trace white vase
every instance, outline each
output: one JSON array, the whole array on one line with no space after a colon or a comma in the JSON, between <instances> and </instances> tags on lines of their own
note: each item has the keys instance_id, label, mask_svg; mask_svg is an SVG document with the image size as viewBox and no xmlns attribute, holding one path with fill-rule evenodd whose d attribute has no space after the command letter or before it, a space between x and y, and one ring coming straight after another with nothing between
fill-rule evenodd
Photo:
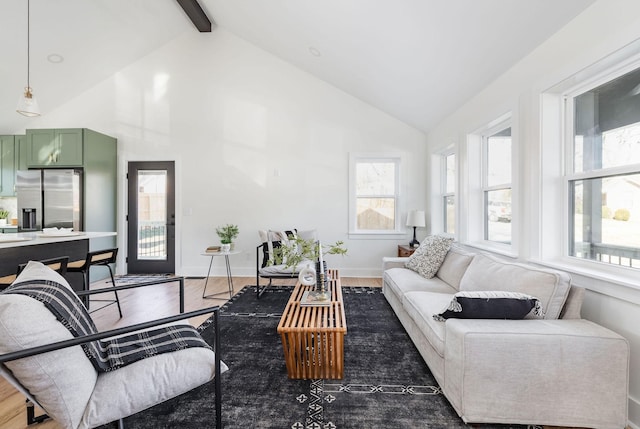
<instances>
[{"instance_id":1,"label":"white vase","mask_svg":"<svg viewBox=\"0 0 640 429\"><path fill-rule=\"evenodd\" d=\"M231 246L232 245L228 243L224 243L222 244L221 245L221 252L225 252L225 253L230 251Z\"/></svg>"},{"instance_id":2,"label":"white vase","mask_svg":"<svg viewBox=\"0 0 640 429\"><path fill-rule=\"evenodd\" d=\"M0 226L3 226L7 225L7 220L6 218L4 219L0 219Z\"/></svg>"},{"instance_id":3,"label":"white vase","mask_svg":"<svg viewBox=\"0 0 640 429\"><path fill-rule=\"evenodd\" d=\"M301 284L308 286L316 284L316 273L314 268L312 264L309 264L301 270L299 274L298 278Z\"/></svg>"}]
</instances>

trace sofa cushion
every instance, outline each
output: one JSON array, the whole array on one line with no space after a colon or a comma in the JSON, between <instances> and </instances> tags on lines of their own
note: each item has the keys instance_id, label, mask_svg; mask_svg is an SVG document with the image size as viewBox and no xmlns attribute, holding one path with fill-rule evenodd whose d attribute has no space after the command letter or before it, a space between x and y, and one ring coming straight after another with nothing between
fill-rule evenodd
<instances>
[{"instance_id":1,"label":"sofa cushion","mask_svg":"<svg viewBox=\"0 0 640 429\"><path fill-rule=\"evenodd\" d=\"M451 299L452 295L447 293L423 292L414 291L412 292L407 292L402 299L403 308L413 320L439 356L444 357L446 324L434 320L433 316L438 313L447 306Z\"/></svg>"},{"instance_id":2,"label":"sofa cushion","mask_svg":"<svg viewBox=\"0 0 640 429\"><path fill-rule=\"evenodd\" d=\"M585 289L581 287L571 286L567 299L563 307L560 317L562 319L581 319L581 309L585 294Z\"/></svg>"},{"instance_id":3,"label":"sofa cushion","mask_svg":"<svg viewBox=\"0 0 640 429\"><path fill-rule=\"evenodd\" d=\"M441 293L453 294L457 291L440 279L436 277L430 279L426 279L414 271L404 268L393 268L384 271L383 276L384 287L388 287L396 296L401 297L406 293L412 291L436 292Z\"/></svg>"},{"instance_id":4,"label":"sofa cushion","mask_svg":"<svg viewBox=\"0 0 640 429\"><path fill-rule=\"evenodd\" d=\"M89 360L85 355L81 345L5 363L13 374L46 410L49 415L64 427L77 427L96 383L97 373ZM0 353L6 353L64 340L72 339L72 335L41 302L27 296L2 293L0 297ZM39 262L31 261L18 277L15 283L32 280L52 281L70 289L66 280L57 273Z\"/></svg>"},{"instance_id":5,"label":"sofa cushion","mask_svg":"<svg viewBox=\"0 0 640 429\"><path fill-rule=\"evenodd\" d=\"M453 238L437 235L426 237L416 251L410 256L405 265L405 267L417 272L425 278L432 278L436 273L440 267L450 247L453 242Z\"/></svg>"},{"instance_id":6,"label":"sofa cushion","mask_svg":"<svg viewBox=\"0 0 640 429\"><path fill-rule=\"evenodd\" d=\"M445 257L439 269L436 274L436 276L457 290L459 290L460 282L465 272L475 255L462 249L456 245L452 245Z\"/></svg>"},{"instance_id":7,"label":"sofa cushion","mask_svg":"<svg viewBox=\"0 0 640 429\"><path fill-rule=\"evenodd\" d=\"M434 320L442 322L449 318L474 319L508 319L517 320L522 319L526 316L533 310L533 314L540 317L544 314L538 299L528 295L514 292L502 291L476 291L474 292L459 292L454 295L447 308L434 316Z\"/></svg>"},{"instance_id":8,"label":"sofa cushion","mask_svg":"<svg viewBox=\"0 0 640 429\"><path fill-rule=\"evenodd\" d=\"M539 268L529 265L507 262L485 254L477 254L473 259L460 282L460 291L509 291L522 293L538 298L545 312L545 319L558 319L569 292L571 279L568 274L553 270ZM531 314L525 318L534 318Z\"/></svg>"}]
</instances>

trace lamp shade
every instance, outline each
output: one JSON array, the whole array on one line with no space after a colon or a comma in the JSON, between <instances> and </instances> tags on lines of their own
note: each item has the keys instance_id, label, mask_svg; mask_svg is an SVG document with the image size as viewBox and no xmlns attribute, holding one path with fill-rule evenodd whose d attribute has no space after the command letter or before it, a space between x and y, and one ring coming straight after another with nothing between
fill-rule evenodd
<instances>
[{"instance_id":1,"label":"lamp shade","mask_svg":"<svg viewBox=\"0 0 640 429\"><path fill-rule=\"evenodd\" d=\"M415 227L426 227L425 216L425 211L413 210L408 213L407 218L406 226Z\"/></svg>"},{"instance_id":2,"label":"lamp shade","mask_svg":"<svg viewBox=\"0 0 640 429\"><path fill-rule=\"evenodd\" d=\"M32 117L39 116L40 112L38 104L36 99L33 95L30 87L27 87L22 97L18 101L18 105L16 111L21 114L25 116Z\"/></svg>"}]
</instances>

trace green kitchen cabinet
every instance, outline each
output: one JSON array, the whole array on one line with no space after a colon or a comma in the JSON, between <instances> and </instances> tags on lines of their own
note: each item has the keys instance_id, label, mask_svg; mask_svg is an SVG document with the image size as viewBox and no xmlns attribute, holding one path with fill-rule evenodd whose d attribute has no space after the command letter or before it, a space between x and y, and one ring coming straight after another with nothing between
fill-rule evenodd
<instances>
[{"instance_id":1,"label":"green kitchen cabinet","mask_svg":"<svg viewBox=\"0 0 640 429\"><path fill-rule=\"evenodd\" d=\"M26 135L15 135L15 170L24 170L28 169L27 158L27 144Z\"/></svg>"},{"instance_id":2,"label":"green kitchen cabinet","mask_svg":"<svg viewBox=\"0 0 640 429\"><path fill-rule=\"evenodd\" d=\"M27 130L26 136L27 142L27 167L68 167L83 166L84 129L34 129L32 130Z\"/></svg>"},{"instance_id":3,"label":"green kitchen cabinet","mask_svg":"<svg viewBox=\"0 0 640 429\"><path fill-rule=\"evenodd\" d=\"M15 176L16 166L15 162L16 158L15 153L15 137L12 135L0 135L0 196L4 197L7 196L15 196Z\"/></svg>"}]
</instances>

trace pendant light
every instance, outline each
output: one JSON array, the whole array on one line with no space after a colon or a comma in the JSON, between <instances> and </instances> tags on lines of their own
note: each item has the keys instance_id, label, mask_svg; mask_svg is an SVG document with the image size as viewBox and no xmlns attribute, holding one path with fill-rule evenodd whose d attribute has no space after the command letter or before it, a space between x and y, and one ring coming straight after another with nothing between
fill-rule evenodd
<instances>
[{"instance_id":1,"label":"pendant light","mask_svg":"<svg viewBox=\"0 0 640 429\"><path fill-rule=\"evenodd\" d=\"M32 89L30 86L30 0L27 0L27 87L25 87L24 95L20 97L16 111L25 116L31 117L40 116L40 112L36 98L33 95Z\"/></svg>"}]
</instances>

